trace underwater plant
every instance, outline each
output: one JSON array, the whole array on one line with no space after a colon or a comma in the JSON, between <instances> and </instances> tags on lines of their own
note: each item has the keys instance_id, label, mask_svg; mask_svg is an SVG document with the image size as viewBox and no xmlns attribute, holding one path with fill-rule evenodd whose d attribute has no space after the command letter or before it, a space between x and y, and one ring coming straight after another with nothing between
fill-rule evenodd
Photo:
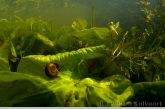
<instances>
[{"instance_id":1,"label":"underwater plant","mask_svg":"<svg viewBox=\"0 0 165 109\"><path fill-rule=\"evenodd\" d=\"M165 69L165 57L164 40L165 34L164 29L165 17L163 0L160 6L155 7L154 12L149 9L150 3L143 0L141 0L140 3L142 7L141 9L144 20L142 21L144 25L142 29L141 29L136 26L132 26L129 31L125 31L120 27L120 23L119 21L115 23L112 21L107 24L107 27L95 27L94 22L94 11L93 13L91 28L88 27L88 23L85 19L79 18L75 19L71 25L72 26L63 26L56 32L52 24L52 20L47 21L43 21L41 17L37 18L29 18L24 20L17 16L13 20L0 19L0 42L1 40L0 50L0 106L15 106L19 107L24 106L53 106L57 107L72 106L90 107L95 106L101 107L128 106L141 106L141 101L150 102L162 101L156 106L164 106L165 91L165 77L164 73ZM92 1L92 12L94 9L94 1ZM145 103L145 106L154 106L151 104Z\"/></svg>"}]
</instances>

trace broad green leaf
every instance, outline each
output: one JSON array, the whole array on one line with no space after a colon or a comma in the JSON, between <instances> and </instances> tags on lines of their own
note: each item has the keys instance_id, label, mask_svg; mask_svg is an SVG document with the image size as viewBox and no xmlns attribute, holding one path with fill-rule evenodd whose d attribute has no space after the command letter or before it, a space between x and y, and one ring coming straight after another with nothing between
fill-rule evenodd
<instances>
[{"instance_id":1,"label":"broad green leaf","mask_svg":"<svg viewBox=\"0 0 165 109\"><path fill-rule=\"evenodd\" d=\"M40 40L46 45L51 46L49 47L54 47L54 43L50 40L44 36L38 33L36 33L35 37L39 40Z\"/></svg>"},{"instance_id":2,"label":"broad green leaf","mask_svg":"<svg viewBox=\"0 0 165 109\"><path fill-rule=\"evenodd\" d=\"M61 36L65 36L69 34L74 31L76 31L72 28L67 26L63 26L57 31L56 36L58 40Z\"/></svg>"},{"instance_id":3,"label":"broad green leaf","mask_svg":"<svg viewBox=\"0 0 165 109\"><path fill-rule=\"evenodd\" d=\"M17 106L15 107L22 106L54 106L55 100L54 102L55 96L55 94L45 86L42 82L44 82L44 80L38 78L38 79L35 78L29 75L24 74L20 73L16 73L12 72L11 72L4 71L0 72L0 85L1 89L0 90L0 106L2 107L6 107ZM42 97L44 97L45 98L41 100Z\"/></svg>"},{"instance_id":4,"label":"broad green leaf","mask_svg":"<svg viewBox=\"0 0 165 109\"><path fill-rule=\"evenodd\" d=\"M126 102L132 98L134 93L131 87L126 88L121 90L123 90L122 94L117 94L113 91L112 91L110 86L104 83L107 83L106 79L102 82L101 86L99 82L93 79L87 78L76 82L68 77L68 76L63 75L59 75L57 78L51 79L46 80L37 76L30 75L17 72L13 73L14 72L0 71L0 97L1 95L0 102L0 106L6 106L10 107L13 106L22 107L29 106L27 107L38 106L64 106L71 106L69 107L78 106L102 106L104 105L100 103L105 99L107 103L118 102ZM118 76L118 79L119 78L125 82L125 78L124 81L122 76ZM110 106L121 106L121 104L119 105L107 105ZM117 84L118 84L117 80L116 82L117 87L120 89ZM63 71L64 74L67 71ZM112 78L111 77L113 83L113 76Z\"/></svg>"},{"instance_id":5,"label":"broad green leaf","mask_svg":"<svg viewBox=\"0 0 165 109\"><path fill-rule=\"evenodd\" d=\"M36 75L41 77L47 79L47 78L44 71L46 65L51 62L54 62L60 65L60 70L69 70L73 71L72 77L74 78L73 74L74 75L77 76L78 73L79 75L79 63L81 63L81 61L85 59L89 59L99 57L104 57L104 45L99 46L86 48L83 48L76 51L67 52L63 53L59 53L55 55L46 55L48 56L40 55L30 55L22 58L18 66L18 70L16 71L27 73L31 75Z\"/></svg>"},{"instance_id":6,"label":"broad green leaf","mask_svg":"<svg viewBox=\"0 0 165 109\"><path fill-rule=\"evenodd\" d=\"M89 44L89 45L96 46L101 44L105 44L106 38L108 35L109 37L109 30L106 28L98 28L95 27L81 31L76 31L72 33L71 34L71 35L76 37L80 40Z\"/></svg>"},{"instance_id":7,"label":"broad green leaf","mask_svg":"<svg viewBox=\"0 0 165 109\"><path fill-rule=\"evenodd\" d=\"M56 34L55 37L56 35L55 41L54 39L54 44L57 44L61 47L65 49L66 49L70 48L73 43L77 41L78 40L69 34L74 31L76 31L72 28L67 26L64 26L61 28L60 29Z\"/></svg>"},{"instance_id":8,"label":"broad green leaf","mask_svg":"<svg viewBox=\"0 0 165 109\"><path fill-rule=\"evenodd\" d=\"M86 29L88 25L87 21L83 19L79 18L77 19L73 22L71 27L75 29L76 31L80 31Z\"/></svg>"},{"instance_id":9,"label":"broad green leaf","mask_svg":"<svg viewBox=\"0 0 165 109\"><path fill-rule=\"evenodd\" d=\"M125 76L117 75L113 75L111 76L106 78L101 81L100 84L101 85L105 84L109 86L111 89L112 90L116 93L119 94L123 93L124 89L125 89L131 85L132 85L131 81L124 77Z\"/></svg>"},{"instance_id":10,"label":"broad green leaf","mask_svg":"<svg viewBox=\"0 0 165 109\"><path fill-rule=\"evenodd\" d=\"M89 94L88 102L90 106L105 106L105 105L109 107L110 106L122 106L122 102L123 103L126 102L129 98L133 97L133 93L134 93L132 88L128 86L132 85L131 84L131 82L120 75L115 75L117 76L111 76L106 78L99 82L99 86L96 81L93 80L93 83L92 80L93 79L88 79L88 78L81 81L89 82L87 83L91 85L88 85L88 86L87 90ZM127 83L127 85L122 86L121 81L125 83ZM115 88L116 88L116 90L112 89ZM121 104L117 104L120 102ZM120 95L120 96L118 95L119 93ZM115 96L115 100L114 98ZM115 103L116 101L116 105ZM113 83L115 84L112 84Z\"/></svg>"},{"instance_id":11,"label":"broad green leaf","mask_svg":"<svg viewBox=\"0 0 165 109\"><path fill-rule=\"evenodd\" d=\"M60 38L56 41L56 45L57 44L61 47L65 49L68 49L72 47L70 46L74 44L73 43L77 42L77 39L68 34L64 35L61 35Z\"/></svg>"}]
</instances>

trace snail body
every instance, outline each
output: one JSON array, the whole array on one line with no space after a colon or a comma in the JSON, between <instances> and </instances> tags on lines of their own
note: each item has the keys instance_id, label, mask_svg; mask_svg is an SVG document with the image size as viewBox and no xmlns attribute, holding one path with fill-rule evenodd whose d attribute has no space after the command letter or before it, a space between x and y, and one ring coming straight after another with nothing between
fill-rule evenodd
<instances>
[{"instance_id":1,"label":"snail body","mask_svg":"<svg viewBox=\"0 0 165 109\"><path fill-rule=\"evenodd\" d=\"M48 63L45 68L45 73L48 77L53 78L57 76L59 72L58 70L59 66L57 63L51 63L53 62L49 63Z\"/></svg>"}]
</instances>

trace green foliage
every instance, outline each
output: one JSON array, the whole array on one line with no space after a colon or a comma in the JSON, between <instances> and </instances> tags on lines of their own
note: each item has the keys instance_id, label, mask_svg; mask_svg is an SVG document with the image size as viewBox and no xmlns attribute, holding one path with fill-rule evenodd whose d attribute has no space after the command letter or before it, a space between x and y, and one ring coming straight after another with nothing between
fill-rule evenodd
<instances>
[{"instance_id":1,"label":"green foliage","mask_svg":"<svg viewBox=\"0 0 165 109\"><path fill-rule=\"evenodd\" d=\"M71 27L63 26L60 30L55 33L51 24L51 20L46 22L42 21L42 19L30 18L25 21L24 21L16 15L16 19L15 21L11 21L6 19L1 19L0 23L0 27L2 43L2 47L7 53L9 58L12 62L16 62L22 58L24 56L26 56L32 54L44 54L48 52L49 53L54 54L65 51L76 50L80 48L82 48L86 46L95 46L100 45L105 43L105 38L108 34L109 33L108 29L104 28L95 28L87 29L87 23L85 20L81 19L76 19L73 23Z\"/></svg>"},{"instance_id":2,"label":"green foliage","mask_svg":"<svg viewBox=\"0 0 165 109\"><path fill-rule=\"evenodd\" d=\"M121 76L116 76L108 77L103 80L99 82L93 79L87 78L77 82L75 82L67 76L64 74L68 72L67 71L63 71L63 75L61 74L58 78L54 79L50 79L46 80L38 76L34 76L26 74L20 73L4 72L0 72L0 86L4 88L0 90L0 96L1 94L0 102L1 100L0 106L99 106L104 105L100 103L104 100L110 103L115 101L116 102L124 102L128 100L129 98L133 97L133 90L130 86L131 82ZM120 86L121 81L127 83L129 83L121 87ZM116 104L111 106L121 106L121 103L120 105ZM120 94L116 93L116 91L119 92L120 89ZM118 91L114 90L114 89L118 89ZM122 89L125 87L127 89ZM113 90L111 90L111 86L112 88ZM24 86L26 87L21 87Z\"/></svg>"},{"instance_id":3,"label":"green foliage","mask_svg":"<svg viewBox=\"0 0 165 109\"><path fill-rule=\"evenodd\" d=\"M88 48L83 48L76 51L67 52L61 53L59 53L55 55L46 55L48 56L40 55L35 56L31 55L26 57L23 57L19 65L18 66L18 72L30 73L30 75L37 75L41 77L47 78L44 73L44 69L47 63L54 62L60 65L60 70L68 70L72 71L72 73L71 77L78 80L82 78L79 69L80 65L78 64L88 59L90 59L98 57L104 57L104 51L105 53L104 46L102 45L100 46L99 46ZM32 64L33 63L35 64Z\"/></svg>"},{"instance_id":4,"label":"green foliage","mask_svg":"<svg viewBox=\"0 0 165 109\"><path fill-rule=\"evenodd\" d=\"M151 82L153 83L148 82L138 83L133 84L132 87L135 91L135 95L138 95L142 97L141 99L144 99L146 96L146 98L152 96L152 97L163 98L165 97L165 94L163 90L165 90L165 81L157 81L155 82Z\"/></svg>"},{"instance_id":5,"label":"green foliage","mask_svg":"<svg viewBox=\"0 0 165 109\"><path fill-rule=\"evenodd\" d=\"M48 79L46 80L38 76L29 75L25 73L14 73L5 71L1 71L0 74L0 86L3 87L0 91L0 97L1 95L0 102L0 106L52 106L107 106L119 106L126 105L127 101L129 104L129 100L133 99L134 95L147 96L151 95L155 96L157 95L163 97L165 96L164 92L163 91L157 89L163 89L165 84L165 82L163 81L156 82L150 83L146 82L144 83L140 83L132 84L129 80L124 77L119 75L113 76L108 77L99 82L95 80L90 78L86 78L80 81L76 82L71 79L66 75L65 74L69 71L63 71L61 75L54 79Z\"/></svg>"},{"instance_id":6,"label":"green foliage","mask_svg":"<svg viewBox=\"0 0 165 109\"><path fill-rule=\"evenodd\" d=\"M0 19L0 88L0 106L125 106L130 105L130 101L134 101L139 100L139 101L148 100L147 97L154 96L153 101L160 100L164 101L165 95L163 91L165 87L165 74L164 76L165 68L165 60L164 39L165 35L164 31L164 15L164 0L161 6L155 7L154 12L149 9L150 3L143 0L141 0L140 3L142 7L141 10L143 13L144 24L142 29L137 26L130 27L131 35L128 31L124 32L120 27L120 23L109 22L106 27L101 28L99 27L94 27L94 4L92 7L93 14L92 21L92 27L88 29L88 23L86 20L79 18L74 21L71 26L63 26L57 32L52 25L52 20L47 21L43 21L41 17L37 18L28 18L27 20L23 20L17 16L13 20ZM59 75L55 78L51 78L47 77L44 71L46 65L51 62L59 64ZM21 1L17 0L16 3L21 4L27 2L27 0ZM36 2L38 9L40 0L36 1L30 1L32 2ZM155 22L153 18L161 21L159 22ZM136 106L132 102L130 106ZM11 69L15 66L15 70Z\"/></svg>"},{"instance_id":7,"label":"green foliage","mask_svg":"<svg viewBox=\"0 0 165 109\"><path fill-rule=\"evenodd\" d=\"M103 44L106 42L106 38L109 34L110 31L106 28L98 28L95 27L81 31L76 31L71 34L72 35L79 39L80 40L81 40L86 43L90 45L91 46L95 46Z\"/></svg>"}]
</instances>

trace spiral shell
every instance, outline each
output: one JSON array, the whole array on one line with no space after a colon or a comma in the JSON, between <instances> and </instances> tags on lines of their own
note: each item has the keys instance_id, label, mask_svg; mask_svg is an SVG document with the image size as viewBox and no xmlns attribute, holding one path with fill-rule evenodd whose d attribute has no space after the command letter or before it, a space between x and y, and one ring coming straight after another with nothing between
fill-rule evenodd
<instances>
[{"instance_id":1,"label":"spiral shell","mask_svg":"<svg viewBox=\"0 0 165 109\"><path fill-rule=\"evenodd\" d=\"M57 76L59 72L58 70L59 66L57 63L51 63L53 62L49 63L48 63L45 68L45 73L48 77L53 78Z\"/></svg>"}]
</instances>

